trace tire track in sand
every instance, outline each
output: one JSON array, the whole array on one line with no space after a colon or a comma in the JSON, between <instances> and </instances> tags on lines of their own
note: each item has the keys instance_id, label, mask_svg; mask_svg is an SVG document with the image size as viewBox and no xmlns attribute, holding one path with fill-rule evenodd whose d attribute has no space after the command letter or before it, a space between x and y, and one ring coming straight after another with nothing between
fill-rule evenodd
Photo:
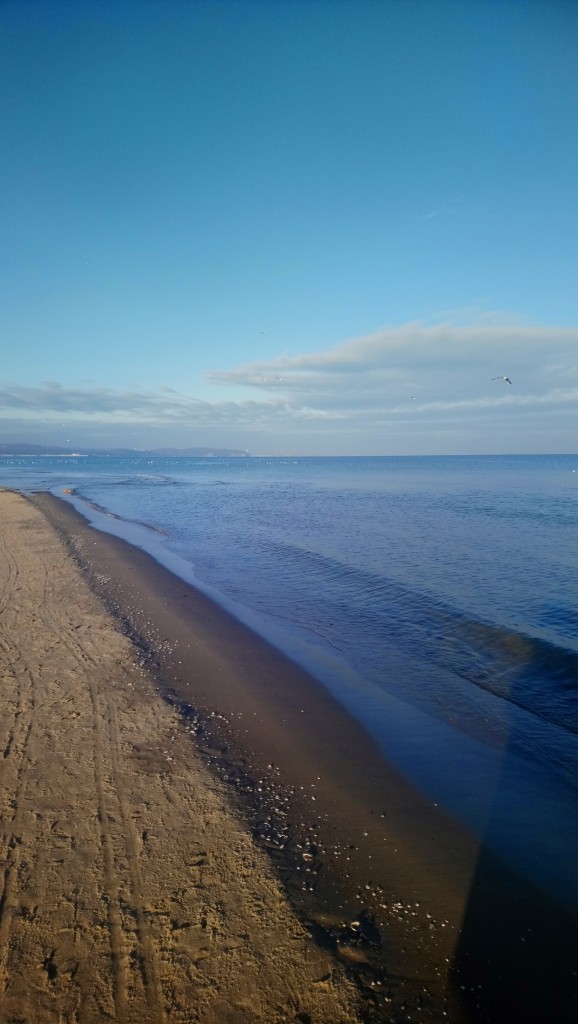
<instances>
[{"instance_id":1,"label":"tire track in sand","mask_svg":"<svg viewBox=\"0 0 578 1024\"><path fill-rule=\"evenodd\" d=\"M0 532L0 557L4 563L0 571L0 615L2 615L7 607L14 591L19 572L18 566L16 561L9 549L5 541L4 537Z\"/></svg>"},{"instance_id":2,"label":"tire track in sand","mask_svg":"<svg viewBox=\"0 0 578 1024\"><path fill-rule=\"evenodd\" d=\"M136 958L144 982L150 1019L161 1024L165 1020L164 1004L158 969L158 957L144 907L142 879L139 864L139 849L122 781L120 739L115 703L112 697L101 703L97 689L92 680L98 669L98 659L88 651L89 637L82 642L73 634L74 624L60 617L59 630L62 642L73 658L89 692L94 730L93 756L95 789L97 795L100 838L104 869L104 880L107 892L115 1010L119 1020L125 1020L129 1000L131 960L127 955L132 941L123 924L123 906L127 901L120 896L121 887L127 883L131 894L130 909L134 916L140 949ZM115 845L124 846L127 878L123 878L115 852ZM47 574L46 600L51 608L56 604L50 592L49 574ZM111 831L111 823L118 821L121 827ZM122 674L121 665L116 670ZM116 806L111 808L111 798Z\"/></svg>"},{"instance_id":3,"label":"tire track in sand","mask_svg":"<svg viewBox=\"0 0 578 1024\"><path fill-rule=\"evenodd\" d=\"M128 992L126 973L126 943L121 914L118 881L112 840L108 826L108 813L104 782L106 775L102 757L107 745L102 724L97 694L86 667L94 668L94 663L73 636L71 631L77 626L60 613L58 597L51 586L51 568L42 554L37 553L34 578L33 602L37 627L68 653L67 670L86 686L92 708L93 728L92 758L94 767L94 783L106 898L111 959L112 986L116 1020L123 1021L127 1018ZM13 723L4 747L5 761L18 752L18 762L6 778L6 792L11 794L8 804L1 812L5 825L2 836L5 854L0 899L0 1000L4 996L9 978L10 939L14 915L20 908L18 879L23 841L22 815L26 784L26 771L30 764L29 751L34 724L36 707L35 690L42 665L29 666L20 649L12 644L0 620L0 648L4 663L10 667L16 687L16 709ZM21 573L2 539L2 554L6 555L3 568L2 606L3 620L8 619L15 582ZM3 1008L0 1002L0 1016L4 1017Z\"/></svg>"},{"instance_id":4,"label":"tire track in sand","mask_svg":"<svg viewBox=\"0 0 578 1024\"><path fill-rule=\"evenodd\" d=\"M164 1003L157 965L157 958L154 941L151 934L144 908L142 879L139 858L139 848L121 779L120 737L115 704L112 699L108 701L108 720L112 761L112 771L126 846L127 857L131 878L131 887L138 934L142 951L142 961L144 980L149 1004L154 1012L154 1019L160 1022L165 1020Z\"/></svg>"},{"instance_id":5,"label":"tire track in sand","mask_svg":"<svg viewBox=\"0 0 578 1024\"><path fill-rule=\"evenodd\" d=\"M89 670L95 670L95 664L82 645L74 637L72 631L77 626L59 612L59 603L53 591L50 572L45 560L41 557L43 592L42 605L39 609L39 616L43 621L45 628L58 633L61 645L68 651L78 680L88 691L92 713L92 757L104 885L105 885L112 972L112 986L116 1020L125 1021L129 999L127 975L127 943L123 925L120 899L118 874L116 868L114 846L109 826L109 810L105 791L106 773L104 757L107 746L97 692ZM49 622L45 609L50 609L51 617Z\"/></svg>"},{"instance_id":6,"label":"tire track in sand","mask_svg":"<svg viewBox=\"0 0 578 1024\"><path fill-rule=\"evenodd\" d=\"M23 830L22 824L23 798L26 786L26 771L30 761L29 749L35 718L35 695L34 672L15 645L11 642L9 634L10 624L6 621L19 575L18 565L0 534L0 552L3 562L0 578L2 585L0 600L0 648L2 657L10 672L10 677L4 676L4 686L15 685L14 711L7 729L2 751L7 785L3 788L0 812L3 825L0 837L3 866L0 899L0 1011L8 979L7 966L14 913L18 906L18 876L22 852Z\"/></svg>"},{"instance_id":7,"label":"tire track in sand","mask_svg":"<svg viewBox=\"0 0 578 1024\"><path fill-rule=\"evenodd\" d=\"M104 788L104 773L101 752L104 740L98 698L95 687L89 680L89 690L93 710L94 738L93 754L94 764L94 778L98 804L98 816L100 831L100 839L104 865L104 876L108 898L108 912L112 965L114 1002L117 1019L121 1021L125 1019L128 1001L127 970L124 936L113 845L108 823L107 803Z\"/></svg>"}]
</instances>

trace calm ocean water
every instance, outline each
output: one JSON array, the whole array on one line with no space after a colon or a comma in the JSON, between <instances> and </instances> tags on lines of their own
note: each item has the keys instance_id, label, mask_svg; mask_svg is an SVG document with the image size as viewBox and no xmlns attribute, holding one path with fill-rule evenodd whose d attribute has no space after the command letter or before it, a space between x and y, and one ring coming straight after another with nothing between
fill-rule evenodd
<instances>
[{"instance_id":1,"label":"calm ocean water","mask_svg":"<svg viewBox=\"0 0 578 1024\"><path fill-rule=\"evenodd\" d=\"M141 545L160 561L202 589L315 674L375 736L389 759L424 793L474 829L494 851L529 877L578 904L578 572L578 456L489 457L236 459L0 458L0 483L26 491L75 489L71 502L97 526Z\"/></svg>"}]
</instances>

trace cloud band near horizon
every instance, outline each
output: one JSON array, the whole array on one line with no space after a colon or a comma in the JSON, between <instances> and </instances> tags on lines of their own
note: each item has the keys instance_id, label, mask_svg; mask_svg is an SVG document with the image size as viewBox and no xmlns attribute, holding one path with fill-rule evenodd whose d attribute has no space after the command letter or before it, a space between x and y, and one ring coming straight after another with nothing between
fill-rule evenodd
<instances>
[{"instance_id":1,"label":"cloud band near horizon","mask_svg":"<svg viewBox=\"0 0 578 1024\"><path fill-rule=\"evenodd\" d=\"M129 427L184 436L183 445L190 443L190 430L230 432L229 444L249 448L248 438L310 437L309 447L314 451L316 437L332 432L336 438L361 433L375 449L380 429L410 433L425 430L445 434L453 426L457 436L471 424L486 425L489 445L497 429L524 423L532 416L539 422L554 416L556 422L567 419L564 430L575 429L574 408L578 398L578 328L486 323L471 325L410 323L336 345L325 351L290 356L284 355L227 369L208 369L205 384L198 383L203 396L186 394L166 384L155 389L69 386L55 382L0 384L0 430L42 432L60 424L77 426L88 444L92 429L118 430L119 442ZM514 386L491 378L508 374ZM238 400L231 396L239 388L245 392Z\"/></svg>"}]
</instances>

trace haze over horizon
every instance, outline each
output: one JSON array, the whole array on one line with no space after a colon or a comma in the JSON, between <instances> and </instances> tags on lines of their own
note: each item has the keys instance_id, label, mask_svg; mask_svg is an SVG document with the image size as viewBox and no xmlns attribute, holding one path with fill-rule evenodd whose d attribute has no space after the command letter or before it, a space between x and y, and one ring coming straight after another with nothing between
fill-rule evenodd
<instances>
[{"instance_id":1,"label":"haze over horizon","mask_svg":"<svg viewBox=\"0 0 578 1024\"><path fill-rule=\"evenodd\" d=\"M2 258L0 440L77 447L213 447L245 449L256 455L568 453L577 452L578 324L576 305L578 206L576 108L578 96L578 8L573 4L479 0L392 0L388 3L290 0L155 0L84 3L7 1L0 6L0 52L5 86L0 101L4 146L0 161L5 208Z\"/></svg>"}]
</instances>

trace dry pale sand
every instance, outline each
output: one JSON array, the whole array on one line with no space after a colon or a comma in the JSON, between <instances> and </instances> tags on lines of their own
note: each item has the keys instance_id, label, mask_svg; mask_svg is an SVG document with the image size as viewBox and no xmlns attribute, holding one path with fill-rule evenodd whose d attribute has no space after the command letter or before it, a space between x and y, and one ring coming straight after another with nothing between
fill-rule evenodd
<instances>
[{"instance_id":1,"label":"dry pale sand","mask_svg":"<svg viewBox=\"0 0 578 1024\"><path fill-rule=\"evenodd\" d=\"M268 861L232 807L225 788L196 754L187 722L162 699L131 645L94 595L42 514L21 496L0 491L0 704L2 889L0 901L0 1020L9 1024L120 1022L269 1022L354 1022L361 1019L356 988L339 965L313 942L292 911Z\"/></svg>"}]
</instances>

